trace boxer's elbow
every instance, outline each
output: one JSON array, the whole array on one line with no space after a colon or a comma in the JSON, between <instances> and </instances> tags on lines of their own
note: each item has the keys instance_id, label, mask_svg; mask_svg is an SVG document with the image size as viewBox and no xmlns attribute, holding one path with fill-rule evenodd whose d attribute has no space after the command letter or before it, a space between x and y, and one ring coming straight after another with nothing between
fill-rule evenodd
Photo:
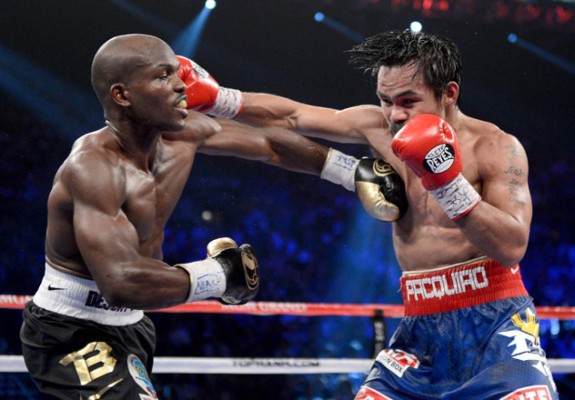
<instances>
[{"instance_id":1,"label":"boxer's elbow","mask_svg":"<svg viewBox=\"0 0 575 400\"><path fill-rule=\"evenodd\" d=\"M522 260L526 253L527 245L527 240L512 244L508 244L500 249L500 255L496 258L499 263L506 267L510 268L515 266Z\"/></svg>"},{"instance_id":2,"label":"boxer's elbow","mask_svg":"<svg viewBox=\"0 0 575 400\"><path fill-rule=\"evenodd\" d=\"M500 264L504 266L504 267L511 268L515 266L521 261L523 257L503 257L498 260Z\"/></svg>"},{"instance_id":3,"label":"boxer's elbow","mask_svg":"<svg viewBox=\"0 0 575 400\"><path fill-rule=\"evenodd\" d=\"M108 275L104 282L102 284L98 283L98 287L103 297L108 305L114 307L138 308L137 305L141 305L141 294L144 290L141 286L141 280L138 276L137 270L127 269L120 269Z\"/></svg>"},{"instance_id":4,"label":"boxer's elbow","mask_svg":"<svg viewBox=\"0 0 575 400\"><path fill-rule=\"evenodd\" d=\"M124 307L133 308L133 291L128 289L125 287L120 287L123 285L110 284L105 288L101 290L102 295L108 305L112 307Z\"/></svg>"}]
</instances>

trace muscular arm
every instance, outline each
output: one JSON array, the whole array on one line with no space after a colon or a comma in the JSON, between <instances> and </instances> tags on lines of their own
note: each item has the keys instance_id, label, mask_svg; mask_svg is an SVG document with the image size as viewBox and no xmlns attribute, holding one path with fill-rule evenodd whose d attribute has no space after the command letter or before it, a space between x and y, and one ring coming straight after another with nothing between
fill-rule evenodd
<instances>
[{"instance_id":1,"label":"muscular arm","mask_svg":"<svg viewBox=\"0 0 575 400\"><path fill-rule=\"evenodd\" d=\"M346 143L369 144L369 137L373 135L373 131L380 132L386 126L381 109L374 105L361 105L340 110L303 104L286 98L269 94L255 93L243 93L244 99L242 112L235 119L255 125L274 125L297 130L307 136L316 137L336 142Z\"/></svg>"},{"instance_id":2,"label":"muscular arm","mask_svg":"<svg viewBox=\"0 0 575 400\"><path fill-rule=\"evenodd\" d=\"M488 256L507 266L513 266L521 260L526 252L532 215L532 207L530 193L528 185L528 160L524 149L516 138L510 135L503 135L497 140L490 143L479 154L482 182L481 194L483 199L471 213L456 222L469 241L484 252ZM482 158L481 154L487 155L488 151L488 156Z\"/></svg>"},{"instance_id":3,"label":"muscular arm","mask_svg":"<svg viewBox=\"0 0 575 400\"><path fill-rule=\"evenodd\" d=\"M277 126L297 130L307 136L318 137L332 141L344 143L367 144L377 147L373 142L374 135L387 127L382 110L374 105L363 105L340 110L303 104L284 97L263 93L247 93L234 89L221 87L210 74L187 57L177 56L181 64L178 73L179 77L185 82L189 108L200 111L211 116L223 118L234 118L239 121L258 126Z\"/></svg>"},{"instance_id":4,"label":"muscular arm","mask_svg":"<svg viewBox=\"0 0 575 400\"><path fill-rule=\"evenodd\" d=\"M253 127L231 120L217 119L221 128L214 135L209 137L198 149L200 153L223 156L231 156L258 161L293 171L319 176L328 153L328 148L305 137L283 128L277 127Z\"/></svg>"},{"instance_id":5,"label":"muscular arm","mask_svg":"<svg viewBox=\"0 0 575 400\"><path fill-rule=\"evenodd\" d=\"M101 152L79 153L61 176L72 198L74 210L73 222L75 239L85 264L107 302L111 304L139 309L153 309L183 303L188 295L190 282L187 273L182 269L172 267L157 259L144 255L136 228L128 219L122 207L125 200L126 178L118 159L110 160Z\"/></svg>"}]
</instances>

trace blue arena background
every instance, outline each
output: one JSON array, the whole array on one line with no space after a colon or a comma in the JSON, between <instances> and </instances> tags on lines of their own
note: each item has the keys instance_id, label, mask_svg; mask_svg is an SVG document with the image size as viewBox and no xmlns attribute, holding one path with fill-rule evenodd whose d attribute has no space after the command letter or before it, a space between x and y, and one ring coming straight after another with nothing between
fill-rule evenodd
<instances>
[{"instance_id":1,"label":"blue arena background","mask_svg":"<svg viewBox=\"0 0 575 400\"><path fill-rule=\"evenodd\" d=\"M555 25L542 17L519 19L521 2L503 2L514 8L503 18L475 6L473 13L453 6L450 10L417 8L418 1L221 1L207 14L201 1L57 1L7 0L0 5L0 294L33 294L43 275L46 201L55 171L69 151L75 137L103 126L103 117L90 87L90 62L98 46L113 35L135 32L154 34L185 51L217 78L223 86L275 93L309 103L338 108L377 102L371 80L348 65L345 52L359 39L387 29L404 29L417 17L425 30L450 36L461 46L464 63L462 108L467 114L491 121L521 139L530 159L530 180L534 210L529 249L522 263L523 278L537 306L575 306L575 228L574 95L575 32L573 19ZM398 279L400 275L391 246L390 225L373 220L365 213L354 194L316 177L288 172L256 162L199 155L182 198L167 227L164 253L168 264L204 258L206 244L215 237L228 236L254 245L263 270L259 301L399 304ZM373 335L370 318L221 315L207 314L151 314L158 327L158 356L371 358ZM153 376L162 399L348 399L363 377L352 375L251 376L178 374ZM540 338L549 358L575 358L575 321L543 320ZM21 311L1 310L0 351L2 355L21 354L18 332L21 321ZM40 399L28 375L0 373L0 399ZM575 398L575 375L566 374L555 376L564 398ZM369 155L369 149L358 146L334 146L358 157ZM540 2L542 15L558 4L573 14L573 3ZM508 40L510 31L522 39L524 47ZM321 10L330 24L318 22L312 17ZM388 332L393 331L394 321L387 319Z\"/></svg>"}]
</instances>

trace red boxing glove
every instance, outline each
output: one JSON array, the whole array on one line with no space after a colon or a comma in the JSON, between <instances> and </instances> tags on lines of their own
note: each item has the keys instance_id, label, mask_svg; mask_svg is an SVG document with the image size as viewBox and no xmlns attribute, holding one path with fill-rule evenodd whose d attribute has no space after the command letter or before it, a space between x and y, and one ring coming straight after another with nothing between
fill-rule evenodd
<instances>
[{"instance_id":1,"label":"red boxing glove","mask_svg":"<svg viewBox=\"0 0 575 400\"><path fill-rule=\"evenodd\" d=\"M215 117L231 119L238 115L241 111L243 101L243 97L240 91L221 87L215 79L205 70L195 62L183 56L177 56L180 63L180 67L177 74L186 86L186 93L188 105L187 108L195 110Z\"/></svg>"},{"instance_id":2,"label":"red boxing glove","mask_svg":"<svg viewBox=\"0 0 575 400\"><path fill-rule=\"evenodd\" d=\"M461 173L462 167L459 145L456 134L448 123L435 115L427 114L420 114L413 117L394 137L392 141L392 151L404 162L422 179L423 186L431 192L451 219L456 220L470 212L481 200L480 196Z\"/></svg>"},{"instance_id":3,"label":"red boxing glove","mask_svg":"<svg viewBox=\"0 0 575 400\"><path fill-rule=\"evenodd\" d=\"M410 167L417 175L421 177L423 186L428 190L436 189L450 182L461 172L462 168L457 137L449 124L437 116L429 114L420 114L413 117L395 136L392 141L392 149L396 155Z\"/></svg>"}]
</instances>

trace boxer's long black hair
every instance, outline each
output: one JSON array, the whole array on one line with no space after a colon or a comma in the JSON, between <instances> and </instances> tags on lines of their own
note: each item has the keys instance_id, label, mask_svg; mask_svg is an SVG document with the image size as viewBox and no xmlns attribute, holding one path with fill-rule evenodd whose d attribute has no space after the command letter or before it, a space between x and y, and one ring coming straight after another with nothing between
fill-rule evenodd
<instances>
[{"instance_id":1,"label":"boxer's long black hair","mask_svg":"<svg viewBox=\"0 0 575 400\"><path fill-rule=\"evenodd\" d=\"M359 69L376 77L380 67L399 67L412 64L415 66L415 73L422 73L427 83L433 91L436 98L440 99L448 83L453 81L461 86L461 75L462 63L459 49L454 42L447 38L441 36L424 33L415 33L409 30L402 31L388 31L369 37L362 43L353 47L350 51L350 63L354 65Z\"/></svg>"}]
</instances>

